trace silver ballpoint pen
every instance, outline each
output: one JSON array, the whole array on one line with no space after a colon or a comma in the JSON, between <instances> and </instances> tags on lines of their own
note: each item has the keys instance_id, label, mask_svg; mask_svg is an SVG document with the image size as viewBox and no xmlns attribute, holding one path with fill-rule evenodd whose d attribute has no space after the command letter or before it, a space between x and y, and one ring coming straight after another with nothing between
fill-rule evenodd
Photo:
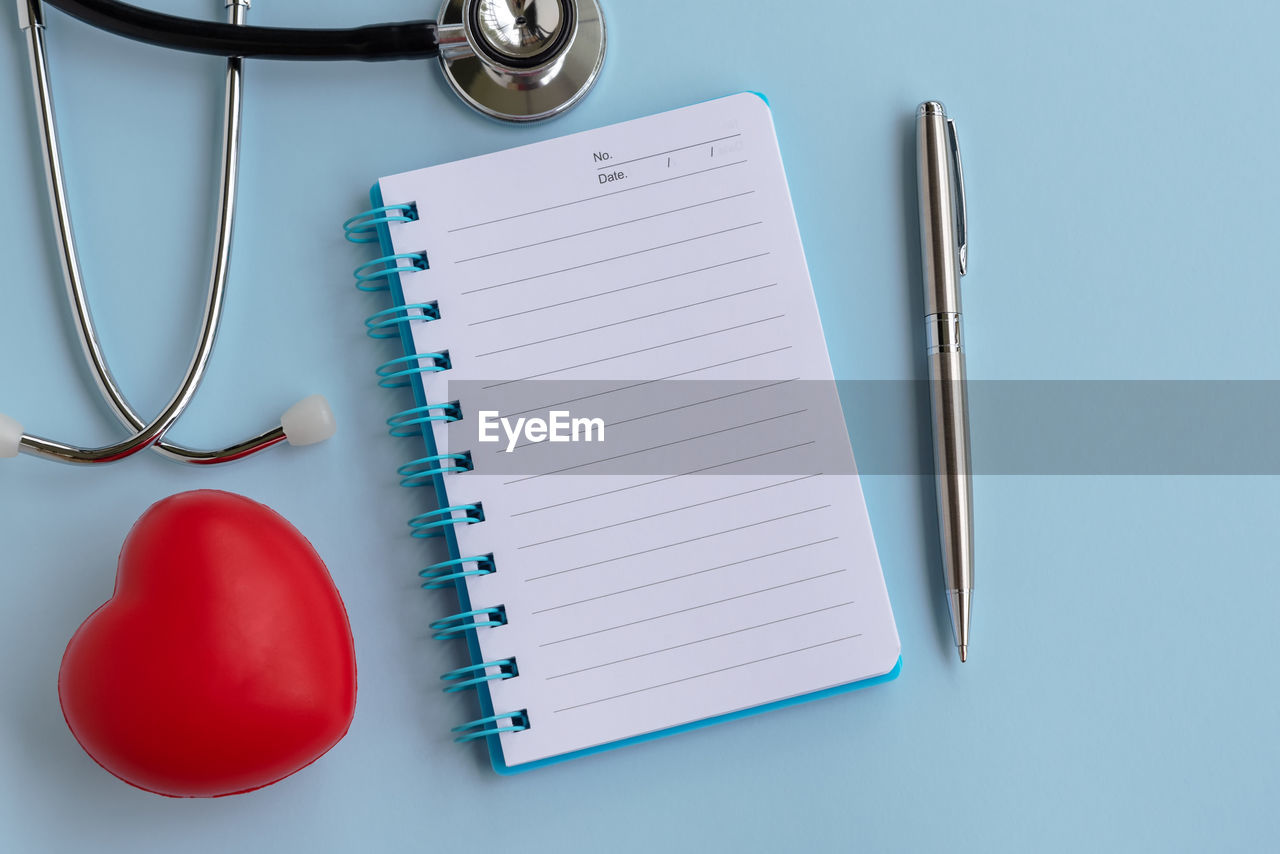
<instances>
[{"instance_id":1,"label":"silver ballpoint pen","mask_svg":"<svg viewBox=\"0 0 1280 854\"><path fill-rule=\"evenodd\" d=\"M967 661L973 581L973 526L969 431L959 283L967 268L967 222L964 184L955 125L940 102L930 100L919 105L916 122L919 205L927 351L935 451L934 456L942 560L954 637L961 661Z\"/></svg>"}]
</instances>

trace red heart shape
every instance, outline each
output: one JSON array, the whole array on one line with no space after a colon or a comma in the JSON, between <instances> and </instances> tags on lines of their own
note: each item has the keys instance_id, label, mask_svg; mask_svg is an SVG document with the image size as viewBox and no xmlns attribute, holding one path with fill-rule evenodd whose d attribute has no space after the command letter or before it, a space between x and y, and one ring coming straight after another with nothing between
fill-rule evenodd
<instances>
[{"instance_id":1,"label":"red heart shape","mask_svg":"<svg viewBox=\"0 0 1280 854\"><path fill-rule=\"evenodd\" d=\"M68 643L57 685L63 713L75 738L94 760L124 781L151 792L178 797L209 797L245 792L276 782L318 759L346 734L354 713L356 682L354 647L346 610L325 566L309 542L287 521L266 506L232 493L204 490L174 495L150 507L133 527L122 548L113 596L85 620Z\"/></svg>"}]
</instances>

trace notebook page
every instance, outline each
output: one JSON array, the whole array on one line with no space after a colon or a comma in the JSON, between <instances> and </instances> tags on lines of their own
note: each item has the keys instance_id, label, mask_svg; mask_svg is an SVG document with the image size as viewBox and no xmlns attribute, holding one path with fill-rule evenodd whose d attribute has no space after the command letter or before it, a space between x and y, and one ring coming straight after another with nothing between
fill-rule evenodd
<instances>
[{"instance_id":1,"label":"notebook page","mask_svg":"<svg viewBox=\"0 0 1280 854\"><path fill-rule=\"evenodd\" d=\"M406 302L437 303L440 319L412 325L417 353L448 353L450 369L423 375L428 401L460 400L463 422L431 425L441 452L471 450L476 470L444 476L452 505L483 503L484 522L454 527L463 556L493 554L496 572L466 580L473 608L504 605L509 624L477 632L485 662L515 657L519 676L489 683L496 712L527 710L530 729L501 736L506 763L518 765L884 674L898 660L898 640L839 405L769 111L754 94L741 94L642 119L384 179L380 183L386 204L417 203L420 220L389 227L396 253L426 252L430 269L401 276ZM495 393L505 414L534 399L550 382L638 386L662 380L675 396L715 387L736 408L701 411L693 398L610 423L599 448L570 448L571 457L539 456L565 450L527 441L514 453L478 442L480 414L472 401ZM589 410L612 396L586 391L565 407ZM804 383L826 391L805 394L803 407L782 392ZM796 456L834 436L839 438L818 457Z\"/></svg>"}]
</instances>

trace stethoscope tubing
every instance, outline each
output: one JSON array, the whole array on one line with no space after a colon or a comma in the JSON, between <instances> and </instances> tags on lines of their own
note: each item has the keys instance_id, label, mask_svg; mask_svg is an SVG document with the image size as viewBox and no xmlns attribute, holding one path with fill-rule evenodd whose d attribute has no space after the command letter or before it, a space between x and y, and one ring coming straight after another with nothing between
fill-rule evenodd
<instances>
[{"instance_id":1,"label":"stethoscope tubing","mask_svg":"<svg viewBox=\"0 0 1280 854\"><path fill-rule=\"evenodd\" d=\"M95 448L78 447L24 432L19 422L0 414L0 457L26 453L68 463L89 464L122 460L149 446L175 461L211 465L240 459L280 443L313 444L334 435L333 413L320 395L304 398L283 414L281 424L245 441L215 450L194 449L165 439L166 433L187 408L206 372L224 304L235 210L244 59L250 57L284 59L383 59L440 57L447 79L467 104L488 115L510 121L530 121L554 116L578 102L594 83L604 57L605 29L596 0L588 0L592 13L582 19L591 25L579 32L576 2L557 1L548 18L550 29L538 29L539 16L531 4L527 13L506 21L491 7L488 31L477 23L482 0L448 0L442 10L443 30L433 20L380 25L344 30L296 30L245 26L244 19L250 0L226 0L230 22L217 24L156 13L112 0L18 0L19 25L26 35L49 194L63 276L76 332L100 393L132 435L116 444ZM43 19L44 1L109 32L172 48L227 56L224 132L212 268L197 342L180 385L161 413L148 423L132 408L108 366L88 304L69 209L51 92ZM543 51L529 57L506 43L528 37ZM441 52L439 39L449 42L449 50Z\"/></svg>"},{"instance_id":2,"label":"stethoscope tubing","mask_svg":"<svg viewBox=\"0 0 1280 854\"><path fill-rule=\"evenodd\" d=\"M49 5L98 28L128 38L168 48L227 57L299 60L360 60L373 61L433 58L439 53L435 21L425 20L371 25L348 29L318 29L239 26L186 18L156 12L113 0L43 0Z\"/></svg>"},{"instance_id":3,"label":"stethoscope tubing","mask_svg":"<svg viewBox=\"0 0 1280 854\"><path fill-rule=\"evenodd\" d=\"M100 392L121 422L136 433L121 442L98 448L82 448L23 433L20 449L28 453L67 463L92 464L118 461L150 446L173 460L199 464L211 464L241 459L285 440L284 430L278 426L248 440L217 450L192 449L163 438L190 402L205 373L220 321L224 300L236 203L243 68L240 58L228 59L218 208L213 266L197 344L180 386L162 412L150 424L145 422L130 405L112 374L101 348L87 300L65 189L58 136L51 95L47 56L37 0L26 0L30 19L24 20L50 198L62 270L76 331ZM233 26L242 23L248 2L231 4L227 10Z\"/></svg>"}]
</instances>

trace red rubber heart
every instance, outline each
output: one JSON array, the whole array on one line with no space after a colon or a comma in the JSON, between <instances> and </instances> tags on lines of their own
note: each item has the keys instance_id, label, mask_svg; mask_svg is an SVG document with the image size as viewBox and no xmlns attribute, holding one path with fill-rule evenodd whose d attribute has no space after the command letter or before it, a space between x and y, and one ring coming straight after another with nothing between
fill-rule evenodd
<instances>
[{"instance_id":1,"label":"red rubber heart","mask_svg":"<svg viewBox=\"0 0 1280 854\"><path fill-rule=\"evenodd\" d=\"M278 781L318 759L345 735L354 714L356 683L354 648L346 610L325 566L309 542L282 517L263 505L231 493L205 490L179 494L156 503L139 519L123 543L113 596L84 621L70 641L61 664L58 687L62 711L77 742L106 770L138 788L174 797L211 797L250 791Z\"/></svg>"}]
</instances>

